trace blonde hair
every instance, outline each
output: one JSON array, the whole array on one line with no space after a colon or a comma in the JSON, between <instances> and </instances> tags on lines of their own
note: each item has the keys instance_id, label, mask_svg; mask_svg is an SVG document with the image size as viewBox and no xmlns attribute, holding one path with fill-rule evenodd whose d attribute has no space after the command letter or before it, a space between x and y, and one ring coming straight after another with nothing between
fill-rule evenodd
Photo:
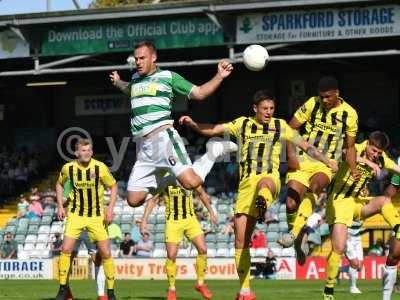
<instances>
[{"instance_id":1,"label":"blonde hair","mask_svg":"<svg viewBox=\"0 0 400 300\"><path fill-rule=\"evenodd\" d=\"M92 144L90 140L89 139L81 138L79 139L78 140L75 145L75 151L77 151L78 150L80 146L84 146L91 145L92 147Z\"/></svg>"}]
</instances>

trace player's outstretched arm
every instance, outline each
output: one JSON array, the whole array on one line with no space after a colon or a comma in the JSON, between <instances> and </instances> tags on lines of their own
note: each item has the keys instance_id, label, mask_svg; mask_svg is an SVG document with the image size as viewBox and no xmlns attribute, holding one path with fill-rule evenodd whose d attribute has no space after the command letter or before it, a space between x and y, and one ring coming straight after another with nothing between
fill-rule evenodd
<instances>
[{"instance_id":1,"label":"player's outstretched arm","mask_svg":"<svg viewBox=\"0 0 400 300\"><path fill-rule=\"evenodd\" d=\"M117 71L113 71L109 76L112 83L112 84L125 94L128 95L130 94L129 87L129 83L122 80L121 79Z\"/></svg>"},{"instance_id":2,"label":"player's outstretched arm","mask_svg":"<svg viewBox=\"0 0 400 300\"><path fill-rule=\"evenodd\" d=\"M197 132L203 135L211 137L212 136L217 136L222 135L225 131L225 127L221 124L204 124L198 123L192 120L192 118L188 116L182 116L179 120L179 124L188 126Z\"/></svg>"},{"instance_id":3,"label":"player's outstretched arm","mask_svg":"<svg viewBox=\"0 0 400 300\"><path fill-rule=\"evenodd\" d=\"M143 236L146 233L148 233L147 228L147 222L150 215L154 208L157 204L159 200L159 195L157 195L148 200L147 204L146 204L143 216L141 225L140 226L140 231Z\"/></svg>"},{"instance_id":4,"label":"player's outstretched arm","mask_svg":"<svg viewBox=\"0 0 400 300\"><path fill-rule=\"evenodd\" d=\"M228 60L224 59L219 62L218 66L218 70L216 74L212 79L200 86L194 86L190 94L191 99L199 100L203 100L208 97L215 92L220 85L224 79L230 75L233 69L232 64Z\"/></svg>"},{"instance_id":5,"label":"player's outstretched arm","mask_svg":"<svg viewBox=\"0 0 400 300\"><path fill-rule=\"evenodd\" d=\"M211 204L209 195L207 194L202 186L199 186L196 190L197 194L198 193L200 200L206 208L208 211L210 215L210 219L211 221L214 225L218 225L218 220L212 207Z\"/></svg>"},{"instance_id":6,"label":"player's outstretched arm","mask_svg":"<svg viewBox=\"0 0 400 300\"><path fill-rule=\"evenodd\" d=\"M356 166L357 156L355 146L355 137L347 135L346 136L346 161L348 164L351 170L352 176L355 181L358 181L360 177L360 173L357 169Z\"/></svg>"}]
</instances>

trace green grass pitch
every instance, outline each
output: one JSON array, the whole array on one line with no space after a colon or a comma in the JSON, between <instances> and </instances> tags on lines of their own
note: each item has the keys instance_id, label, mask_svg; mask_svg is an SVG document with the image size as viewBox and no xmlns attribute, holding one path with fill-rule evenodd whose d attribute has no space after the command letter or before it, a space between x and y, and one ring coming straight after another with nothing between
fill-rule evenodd
<instances>
[{"instance_id":1,"label":"green grass pitch","mask_svg":"<svg viewBox=\"0 0 400 300\"><path fill-rule=\"evenodd\" d=\"M253 280L252 285L256 293L258 300L308 300L321 299L322 289L324 284L323 281L317 281ZM58 286L57 281L45 280L0 280L0 299L47 300L53 300L57 292ZM158 300L165 299L167 285L165 281L158 281L148 280L144 281L130 280L131 281L123 280L117 282L116 289L117 300L127 300L131 299L144 300ZM377 280L371 281L359 280L359 287L364 294L358 295L349 294L348 290L349 286L348 281L342 281L337 287L335 291L336 300L375 300L381 298L381 282ZM225 281L211 280L207 282L214 295L213 300L234 300L238 285L237 281ZM95 281L87 280L81 281L72 281L71 286L76 300L93 300L97 299L96 294ZM177 281L177 300L202 300L201 296L193 289L194 281Z\"/></svg>"}]
</instances>

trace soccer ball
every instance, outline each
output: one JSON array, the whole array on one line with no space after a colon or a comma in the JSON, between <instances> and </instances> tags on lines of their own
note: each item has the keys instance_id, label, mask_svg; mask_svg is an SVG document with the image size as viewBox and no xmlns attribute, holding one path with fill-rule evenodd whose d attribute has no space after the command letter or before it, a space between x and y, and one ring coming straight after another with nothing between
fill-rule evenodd
<instances>
[{"instance_id":1,"label":"soccer ball","mask_svg":"<svg viewBox=\"0 0 400 300\"><path fill-rule=\"evenodd\" d=\"M267 49L263 46L254 44L255 45L250 45L244 50L243 55L243 61L245 65L249 70L254 71L261 71L266 66L268 62L269 56Z\"/></svg>"}]
</instances>

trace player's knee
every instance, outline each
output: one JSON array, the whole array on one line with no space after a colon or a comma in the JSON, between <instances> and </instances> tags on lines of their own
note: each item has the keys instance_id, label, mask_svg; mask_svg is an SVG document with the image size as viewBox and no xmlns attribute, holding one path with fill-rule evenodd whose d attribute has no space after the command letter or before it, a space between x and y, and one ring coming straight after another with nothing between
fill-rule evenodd
<instances>
[{"instance_id":1,"label":"player's knee","mask_svg":"<svg viewBox=\"0 0 400 300\"><path fill-rule=\"evenodd\" d=\"M133 197L129 197L128 195L127 201L129 206L134 207L138 207L143 205L145 201L145 199L141 198Z\"/></svg>"},{"instance_id":2,"label":"player's knee","mask_svg":"<svg viewBox=\"0 0 400 300\"><path fill-rule=\"evenodd\" d=\"M63 245L61 251L63 253L72 255L73 253L74 247L66 245Z\"/></svg>"},{"instance_id":3,"label":"player's knee","mask_svg":"<svg viewBox=\"0 0 400 300\"><path fill-rule=\"evenodd\" d=\"M207 247L205 245L201 245L203 246L198 247L198 254L201 255L207 255Z\"/></svg>"},{"instance_id":4,"label":"player's knee","mask_svg":"<svg viewBox=\"0 0 400 300\"><path fill-rule=\"evenodd\" d=\"M176 262L176 260L177 254L175 253L168 253L167 256L168 259L174 262Z\"/></svg>"},{"instance_id":5,"label":"player's knee","mask_svg":"<svg viewBox=\"0 0 400 300\"><path fill-rule=\"evenodd\" d=\"M294 213L296 210L297 212L298 206L299 206L301 201L301 197L299 193L294 189L290 187L288 187L287 193L286 204L286 208L288 213Z\"/></svg>"}]
</instances>

